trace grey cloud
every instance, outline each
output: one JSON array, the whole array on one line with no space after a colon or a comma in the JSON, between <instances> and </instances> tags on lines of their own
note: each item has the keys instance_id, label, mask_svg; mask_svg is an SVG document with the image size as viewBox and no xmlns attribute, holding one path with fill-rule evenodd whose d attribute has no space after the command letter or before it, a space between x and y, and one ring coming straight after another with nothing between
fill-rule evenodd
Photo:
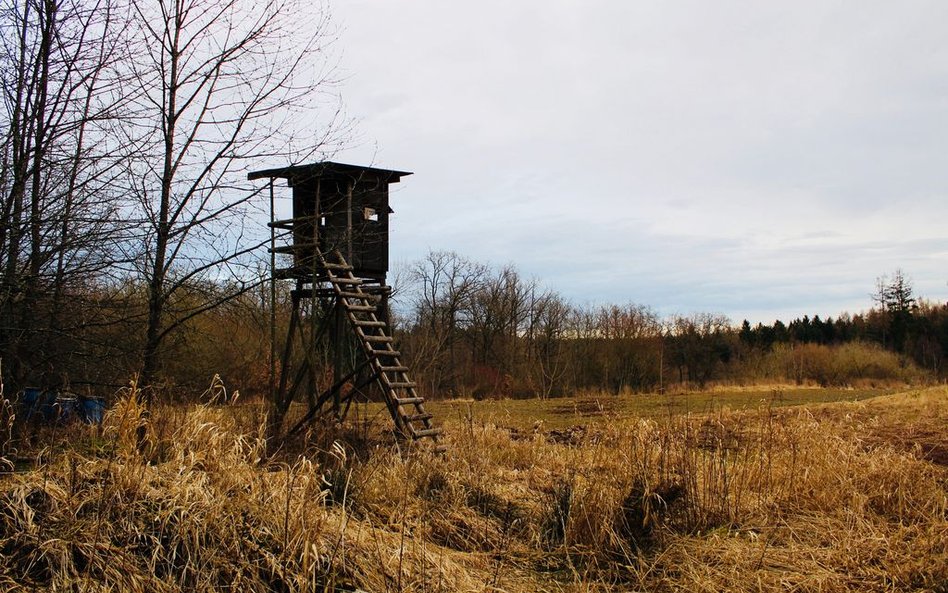
<instances>
[{"instance_id":1,"label":"grey cloud","mask_svg":"<svg viewBox=\"0 0 948 593\"><path fill-rule=\"evenodd\" d=\"M948 276L943 223L948 217L948 39L944 34L948 4L937 2L622 2L487 2L465 4L412 0L396 3L378 1L338 4L347 79L344 89L349 112L361 119L360 132L370 141L342 156L415 171L394 196L393 256L412 260L430 248L455 250L473 258L517 265L571 298L644 302L664 310L710 310L767 320L779 314L837 314L841 309L866 308L874 278L901 266L914 278L919 293L944 301Z\"/></svg>"}]
</instances>

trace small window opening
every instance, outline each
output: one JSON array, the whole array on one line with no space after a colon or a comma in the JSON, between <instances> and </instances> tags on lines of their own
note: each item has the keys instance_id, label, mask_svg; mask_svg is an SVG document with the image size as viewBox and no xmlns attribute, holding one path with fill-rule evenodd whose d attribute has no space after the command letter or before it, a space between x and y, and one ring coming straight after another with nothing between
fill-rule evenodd
<instances>
[{"instance_id":1,"label":"small window opening","mask_svg":"<svg viewBox=\"0 0 948 593\"><path fill-rule=\"evenodd\" d=\"M364 219L368 221L377 222L379 221L379 215L376 209L367 207L364 207Z\"/></svg>"}]
</instances>

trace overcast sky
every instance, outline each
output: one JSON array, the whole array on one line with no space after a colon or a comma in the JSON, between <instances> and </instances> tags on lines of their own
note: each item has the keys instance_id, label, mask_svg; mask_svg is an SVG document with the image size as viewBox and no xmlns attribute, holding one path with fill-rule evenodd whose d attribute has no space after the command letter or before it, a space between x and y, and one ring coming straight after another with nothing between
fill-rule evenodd
<instances>
[{"instance_id":1,"label":"overcast sky","mask_svg":"<svg viewBox=\"0 0 948 593\"><path fill-rule=\"evenodd\" d=\"M923 297L945 301L948 291L948 1L805 1L781 2L489 0L462 3L439 0L347 0L333 3L346 111L357 120L358 138L336 160L415 172L394 187L392 263L420 258L430 249L454 251L481 262L511 264L578 304L606 302L648 304L663 314L713 312L756 322L818 314L822 317L868 309L875 278L901 267Z\"/></svg>"}]
</instances>

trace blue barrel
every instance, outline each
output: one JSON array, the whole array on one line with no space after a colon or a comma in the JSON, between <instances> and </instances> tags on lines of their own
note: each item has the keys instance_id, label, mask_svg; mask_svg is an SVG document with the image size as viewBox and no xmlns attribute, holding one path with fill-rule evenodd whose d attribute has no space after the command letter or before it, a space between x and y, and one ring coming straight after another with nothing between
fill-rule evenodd
<instances>
[{"instance_id":1,"label":"blue barrel","mask_svg":"<svg viewBox=\"0 0 948 593\"><path fill-rule=\"evenodd\" d=\"M100 424L103 419L105 407L105 402L104 398L94 397L80 397L78 401L78 413L80 418L85 422L91 424Z\"/></svg>"},{"instance_id":2,"label":"blue barrel","mask_svg":"<svg viewBox=\"0 0 948 593\"><path fill-rule=\"evenodd\" d=\"M95 402L85 405L84 399L65 392L61 393L54 390L45 390L30 387L23 390L19 403L19 413L25 421L46 424L66 424L77 417L88 422L101 422L103 403L97 406Z\"/></svg>"},{"instance_id":3,"label":"blue barrel","mask_svg":"<svg viewBox=\"0 0 948 593\"><path fill-rule=\"evenodd\" d=\"M98 424L102 422L105 408L105 398L77 396L69 393L31 387L24 389L19 401L19 413L25 422L31 421L46 424L65 424L77 418L82 421L91 424Z\"/></svg>"},{"instance_id":4,"label":"blue barrel","mask_svg":"<svg viewBox=\"0 0 948 593\"><path fill-rule=\"evenodd\" d=\"M20 401L21 412L26 416L33 411L38 404L38 399L42 393L41 389L33 387L26 387L23 391Z\"/></svg>"},{"instance_id":5,"label":"blue barrel","mask_svg":"<svg viewBox=\"0 0 948 593\"><path fill-rule=\"evenodd\" d=\"M26 421L35 420L42 422L47 422L54 421L59 416L59 412L57 404L57 394L53 391L48 391L33 387L28 387L23 390L23 394L20 401L20 411Z\"/></svg>"},{"instance_id":6,"label":"blue barrel","mask_svg":"<svg viewBox=\"0 0 948 593\"><path fill-rule=\"evenodd\" d=\"M61 424L66 424L72 421L78 415L79 409L78 399L74 396L60 393L57 392L54 405L55 407L55 415L51 420L56 423Z\"/></svg>"}]
</instances>

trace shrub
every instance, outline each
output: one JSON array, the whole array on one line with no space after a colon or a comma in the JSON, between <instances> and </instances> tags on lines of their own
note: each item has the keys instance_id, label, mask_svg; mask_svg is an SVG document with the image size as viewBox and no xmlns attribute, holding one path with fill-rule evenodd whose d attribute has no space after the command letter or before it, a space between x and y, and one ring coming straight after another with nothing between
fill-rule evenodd
<instances>
[{"instance_id":1,"label":"shrub","mask_svg":"<svg viewBox=\"0 0 948 593\"><path fill-rule=\"evenodd\" d=\"M783 376L779 378L799 384L814 383L824 386L850 386L863 382L874 382L909 384L926 380L927 374L906 358L870 343L862 342L851 342L846 344L830 346L815 344L776 345L769 355L771 362L764 364L772 369L780 369Z\"/></svg>"}]
</instances>

